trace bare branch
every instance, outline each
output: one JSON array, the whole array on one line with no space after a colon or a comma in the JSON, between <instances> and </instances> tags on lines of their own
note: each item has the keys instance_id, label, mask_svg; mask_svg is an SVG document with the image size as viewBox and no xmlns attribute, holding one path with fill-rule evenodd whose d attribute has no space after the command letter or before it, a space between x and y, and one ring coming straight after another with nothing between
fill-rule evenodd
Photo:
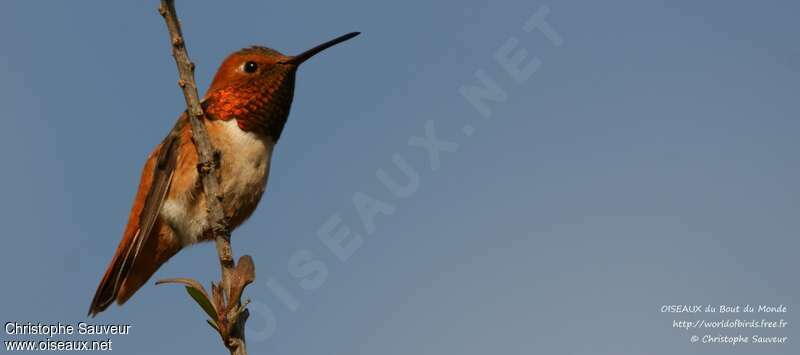
<instances>
[{"instance_id":1,"label":"bare branch","mask_svg":"<svg viewBox=\"0 0 800 355\"><path fill-rule=\"evenodd\" d=\"M203 122L204 117L194 76L194 65L189 58L174 4L174 0L161 0L159 12L165 20L169 32L172 51L179 74L179 85L183 92L188 110L187 111L191 125L192 138L198 153L198 165L206 197L210 230L214 237L222 272L222 280L221 285L230 311L220 316L224 322L218 323L226 347L235 355L247 355L244 337L244 324L248 315L246 310L242 311L239 297L242 289L237 289L235 300L231 296L231 281L234 277L235 267L230 241L230 233L221 204L223 197L220 192L219 182L215 173L218 166L220 152L213 148Z\"/></svg>"}]
</instances>

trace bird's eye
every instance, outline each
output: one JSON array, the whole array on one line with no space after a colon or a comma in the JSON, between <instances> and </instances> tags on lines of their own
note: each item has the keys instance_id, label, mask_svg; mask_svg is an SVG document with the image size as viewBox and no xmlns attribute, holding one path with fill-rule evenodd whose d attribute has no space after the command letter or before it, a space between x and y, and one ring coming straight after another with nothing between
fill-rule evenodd
<instances>
[{"instance_id":1,"label":"bird's eye","mask_svg":"<svg viewBox=\"0 0 800 355\"><path fill-rule=\"evenodd\" d=\"M252 61L247 61L243 66L243 70L248 73L253 73L257 71L258 67L257 63L256 63Z\"/></svg>"}]
</instances>

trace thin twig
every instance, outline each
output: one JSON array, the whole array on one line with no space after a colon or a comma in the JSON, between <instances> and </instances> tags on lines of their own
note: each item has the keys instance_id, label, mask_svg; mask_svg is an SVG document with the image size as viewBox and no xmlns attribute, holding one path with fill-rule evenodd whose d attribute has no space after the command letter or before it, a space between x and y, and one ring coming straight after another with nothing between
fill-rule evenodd
<instances>
[{"instance_id":1,"label":"thin twig","mask_svg":"<svg viewBox=\"0 0 800 355\"><path fill-rule=\"evenodd\" d=\"M179 75L179 85L183 92L188 110L187 111L191 125L192 138L198 153L199 168L205 193L208 212L209 223L216 242L216 247L222 272L222 281L221 285L228 302L236 305L235 309L239 309L239 300L230 299L231 291L231 281L235 267L230 241L230 231L227 225L221 204L222 200L219 182L215 173L218 167L220 153L212 146L207 132L203 123L204 115L200 102L194 75L194 65L189 58L176 12L173 0L161 0L160 13L164 18L169 32L173 56L176 62ZM232 328L230 339L225 345L233 355L247 355L244 337L244 326L247 316L246 311L242 317L236 317L236 323Z\"/></svg>"}]
</instances>

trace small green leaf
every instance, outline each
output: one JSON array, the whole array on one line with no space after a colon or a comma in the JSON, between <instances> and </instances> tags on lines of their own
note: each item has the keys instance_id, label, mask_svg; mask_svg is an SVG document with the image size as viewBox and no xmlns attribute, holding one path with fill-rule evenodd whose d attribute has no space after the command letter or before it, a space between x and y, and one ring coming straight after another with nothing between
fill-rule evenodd
<instances>
[{"instance_id":1,"label":"small green leaf","mask_svg":"<svg viewBox=\"0 0 800 355\"><path fill-rule=\"evenodd\" d=\"M204 293L190 286L186 286L186 291L205 312L213 319L217 319L216 311L213 306Z\"/></svg>"},{"instance_id":2,"label":"small green leaf","mask_svg":"<svg viewBox=\"0 0 800 355\"><path fill-rule=\"evenodd\" d=\"M219 333L220 331L218 327L214 321L210 320L207 319L206 322L214 329Z\"/></svg>"},{"instance_id":3,"label":"small green leaf","mask_svg":"<svg viewBox=\"0 0 800 355\"><path fill-rule=\"evenodd\" d=\"M215 320L218 319L216 308L212 305L204 288L200 283L193 279L187 278L173 278L169 279L164 279L156 281L156 285L165 284L181 284L185 285L186 289L189 294L211 318Z\"/></svg>"}]
</instances>

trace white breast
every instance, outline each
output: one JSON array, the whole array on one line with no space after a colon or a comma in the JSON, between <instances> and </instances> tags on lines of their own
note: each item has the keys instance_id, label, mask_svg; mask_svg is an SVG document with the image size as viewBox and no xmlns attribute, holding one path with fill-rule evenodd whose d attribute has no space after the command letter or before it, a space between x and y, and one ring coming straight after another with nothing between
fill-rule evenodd
<instances>
[{"instance_id":1,"label":"white breast","mask_svg":"<svg viewBox=\"0 0 800 355\"><path fill-rule=\"evenodd\" d=\"M242 131L238 126L236 120L215 121L224 126L228 144L217 144L222 153L223 160L221 169L223 169L222 189L226 200L231 203L242 200L242 198L252 198L254 193L260 195L265 189L269 172L271 154L274 146L274 141L267 137L250 132Z\"/></svg>"},{"instance_id":2,"label":"white breast","mask_svg":"<svg viewBox=\"0 0 800 355\"><path fill-rule=\"evenodd\" d=\"M217 127L208 127L221 134L212 137L212 144L222 153L221 174L221 188L224 196L223 203L226 211L237 211L258 202L266 187L274 141L267 137L243 131L238 126L236 120L227 121L207 121L209 125L221 125ZM164 202L160 215L168 222L183 245L189 245L197 242L200 236L207 228L207 213L204 208L200 208L196 196L190 192Z\"/></svg>"}]
</instances>

